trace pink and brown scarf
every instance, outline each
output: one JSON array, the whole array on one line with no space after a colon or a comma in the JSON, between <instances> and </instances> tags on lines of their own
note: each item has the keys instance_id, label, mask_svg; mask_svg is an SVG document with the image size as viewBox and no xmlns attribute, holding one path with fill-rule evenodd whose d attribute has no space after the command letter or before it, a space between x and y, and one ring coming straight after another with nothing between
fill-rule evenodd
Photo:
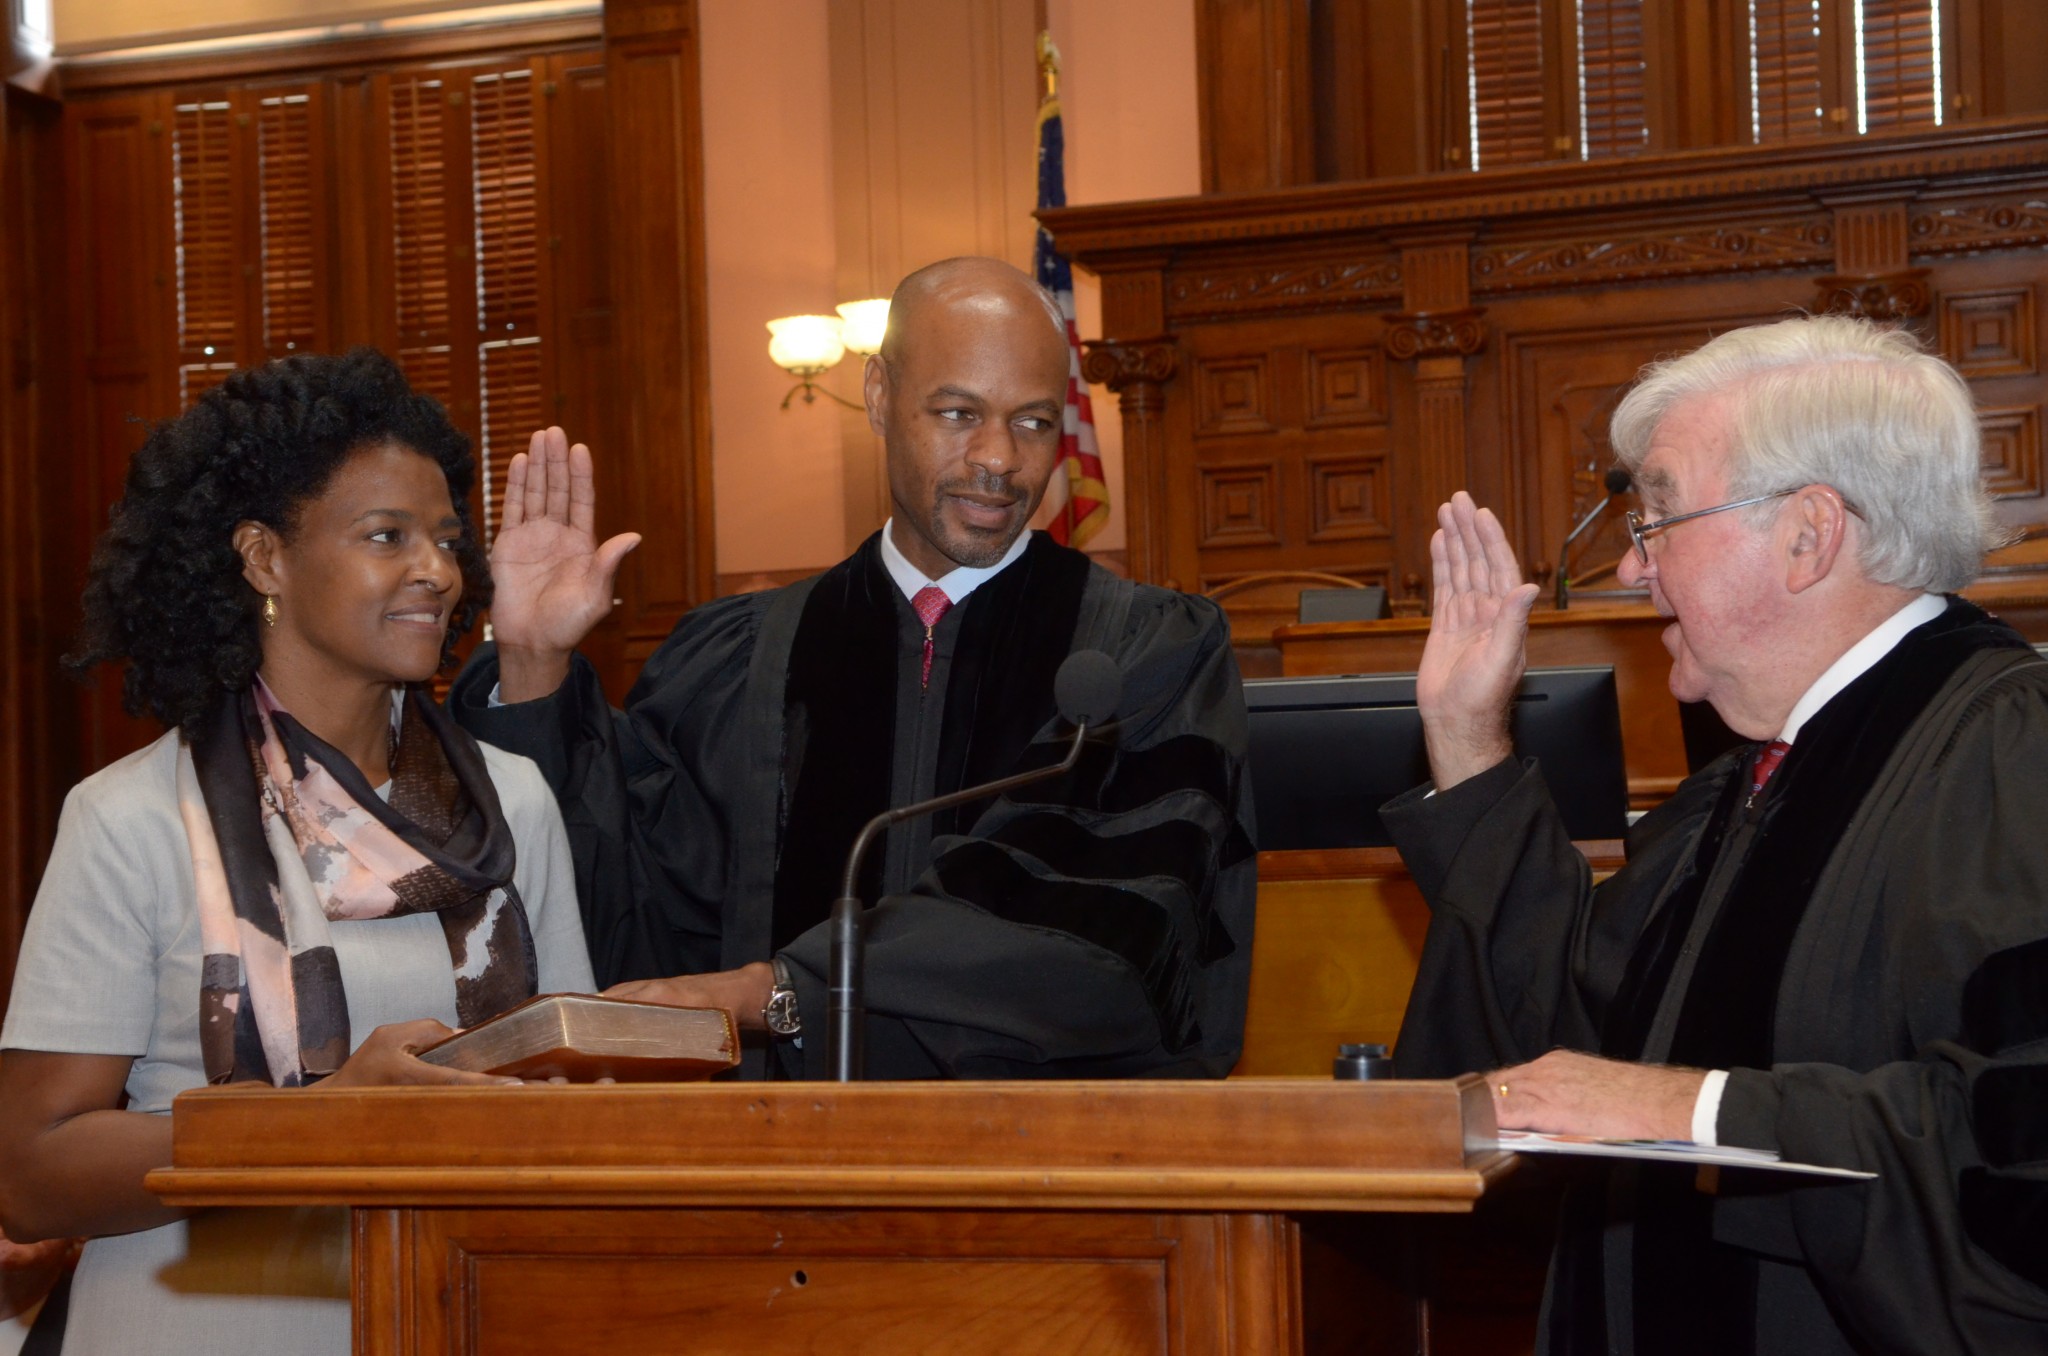
<instances>
[{"instance_id":1,"label":"pink and brown scarf","mask_svg":"<svg viewBox=\"0 0 2048 1356\"><path fill-rule=\"evenodd\" d=\"M537 992L537 963L525 912L512 882L516 850L479 747L423 692L408 689L394 704L391 795L387 804L352 763L283 711L259 678L251 690L229 695L180 747L177 776L180 809L191 846L203 950L200 1009L203 1063L209 1083L259 1079L283 1087L310 1083L339 1069L353 1046L346 997L328 923L429 912L440 915L454 973L459 1023L468 1027L525 1000Z\"/></svg>"}]
</instances>

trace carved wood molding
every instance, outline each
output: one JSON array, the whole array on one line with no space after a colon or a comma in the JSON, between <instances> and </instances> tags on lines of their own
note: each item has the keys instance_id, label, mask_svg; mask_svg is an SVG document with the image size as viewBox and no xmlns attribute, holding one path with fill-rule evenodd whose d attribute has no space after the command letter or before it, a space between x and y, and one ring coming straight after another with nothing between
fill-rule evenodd
<instances>
[{"instance_id":1,"label":"carved wood molding","mask_svg":"<svg viewBox=\"0 0 2048 1356\"><path fill-rule=\"evenodd\" d=\"M1486 329L1481 318L1484 308L1470 308L1457 311L1434 313L1390 313L1383 318L1390 324L1384 340L1384 348L1389 358L1403 362L1431 358L1464 358L1479 352L1486 343Z\"/></svg>"},{"instance_id":2,"label":"carved wood molding","mask_svg":"<svg viewBox=\"0 0 2048 1356\"><path fill-rule=\"evenodd\" d=\"M1809 267L1830 261L1835 230L1829 212L1811 212L1737 226L1715 223L1656 230L1581 231L1575 236L1518 242L1473 250L1472 291L1495 294L1731 272L1752 272L1762 267Z\"/></svg>"},{"instance_id":3,"label":"carved wood molding","mask_svg":"<svg viewBox=\"0 0 2048 1356\"><path fill-rule=\"evenodd\" d=\"M1216 315L1393 300L1401 296L1403 279L1399 256L1391 252L1376 258L1322 259L1296 264L1265 264L1202 268L1175 274L1167 292L1166 313L1175 320Z\"/></svg>"},{"instance_id":4,"label":"carved wood molding","mask_svg":"<svg viewBox=\"0 0 2048 1356\"><path fill-rule=\"evenodd\" d=\"M1151 406L1162 399L1159 388L1174 377L1178 369L1178 350L1172 338L1162 337L1139 341L1099 340L1085 341L1081 373L1088 382L1104 385L1121 396L1127 410L1135 403Z\"/></svg>"},{"instance_id":5,"label":"carved wood molding","mask_svg":"<svg viewBox=\"0 0 2048 1356\"><path fill-rule=\"evenodd\" d=\"M1897 182L1917 199L1944 180L1970 180L1993 174L2006 181L2036 170L2048 186L2048 119L1988 120L1957 129L1692 151L1666 155L1312 186L1271 191L1065 208L1040 214L1062 249L1080 258L1126 251L1339 235L1374 237L1428 223L1484 221L1494 230L1506 223L1592 212L1617 214L1682 205L1767 207L1766 199L1812 206L1846 188L1869 188Z\"/></svg>"},{"instance_id":6,"label":"carved wood molding","mask_svg":"<svg viewBox=\"0 0 2048 1356\"><path fill-rule=\"evenodd\" d=\"M1908 228L1911 254L1919 256L1960 251L2025 247L2048 243L2048 194L2038 192L2015 192L2004 197L1965 203L1925 204L1910 212Z\"/></svg>"},{"instance_id":7,"label":"carved wood molding","mask_svg":"<svg viewBox=\"0 0 2048 1356\"><path fill-rule=\"evenodd\" d=\"M1918 268L1885 275L1858 277L1829 276L1817 279L1816 310L1848 315L1879 322L1919 319L1930 312L1932 301L1927 268Z\"/></svg>"}]
</instances>

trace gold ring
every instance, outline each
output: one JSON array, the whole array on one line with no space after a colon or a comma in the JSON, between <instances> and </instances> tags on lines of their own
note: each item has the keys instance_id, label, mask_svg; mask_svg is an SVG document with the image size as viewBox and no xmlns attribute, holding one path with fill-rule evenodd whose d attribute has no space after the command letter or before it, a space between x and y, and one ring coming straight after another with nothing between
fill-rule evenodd
<instances>
[{"instance_id":1,"label":"gold ring","mask_svg":"<svg viewBox=\"0 0 2048 1356\"><path fill-rule=\"evenodd\" d=\"M1509 1094L1509 1083L1502 1082L1497 1085L1497 1094L1502 1099L1506 1099Z\"/></svg>"}]
</instances>

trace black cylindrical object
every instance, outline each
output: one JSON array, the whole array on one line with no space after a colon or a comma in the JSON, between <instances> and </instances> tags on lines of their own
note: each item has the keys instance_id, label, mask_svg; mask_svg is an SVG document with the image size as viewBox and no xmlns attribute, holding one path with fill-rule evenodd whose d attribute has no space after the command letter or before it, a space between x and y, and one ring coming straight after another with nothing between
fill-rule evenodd
<instances>
[{"instance_id":1,"label":"black cylindrical object","mask_svg":"<svg viewBox=\"0 0 2048 1356\"><path fill-rule=\"evenodd\" d=\"M1393 1063L1386 1044L1369 1043L1365 1044L1341 1044L1336 1058L1333 1063L1333 1077L1340 1080L1390 1079L1394 1077Z\"/></svg>"}]
</instances>

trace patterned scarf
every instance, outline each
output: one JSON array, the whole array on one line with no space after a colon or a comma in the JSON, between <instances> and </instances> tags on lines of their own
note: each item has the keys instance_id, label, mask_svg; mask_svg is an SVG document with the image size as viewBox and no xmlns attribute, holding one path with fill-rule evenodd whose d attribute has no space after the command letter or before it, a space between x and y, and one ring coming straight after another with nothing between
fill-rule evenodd
<instances>
[{"instance_id":1,"label":"patterned scarf","mask_svg":"<svg viewBox=\"0 0 2048 1356\"><path fill-rule=\"evenodd\" d=\"M258 1079L282 1087L304 1085L336 1071L353 1046L346 997L327 923L433 911L440 915L454 973L459 1023L469 1027L534 995L538 986L536 957L523 906L512 883L515 846L478 746L425 694L410 689L394 702L391 796L387 805L352 763L284 712L259 678L250 690L228 694L180 747L176 776L180 809L191 847L203 952L200 1011L204 1071L210 1083Z\"/></svg>"}]
</instances>

